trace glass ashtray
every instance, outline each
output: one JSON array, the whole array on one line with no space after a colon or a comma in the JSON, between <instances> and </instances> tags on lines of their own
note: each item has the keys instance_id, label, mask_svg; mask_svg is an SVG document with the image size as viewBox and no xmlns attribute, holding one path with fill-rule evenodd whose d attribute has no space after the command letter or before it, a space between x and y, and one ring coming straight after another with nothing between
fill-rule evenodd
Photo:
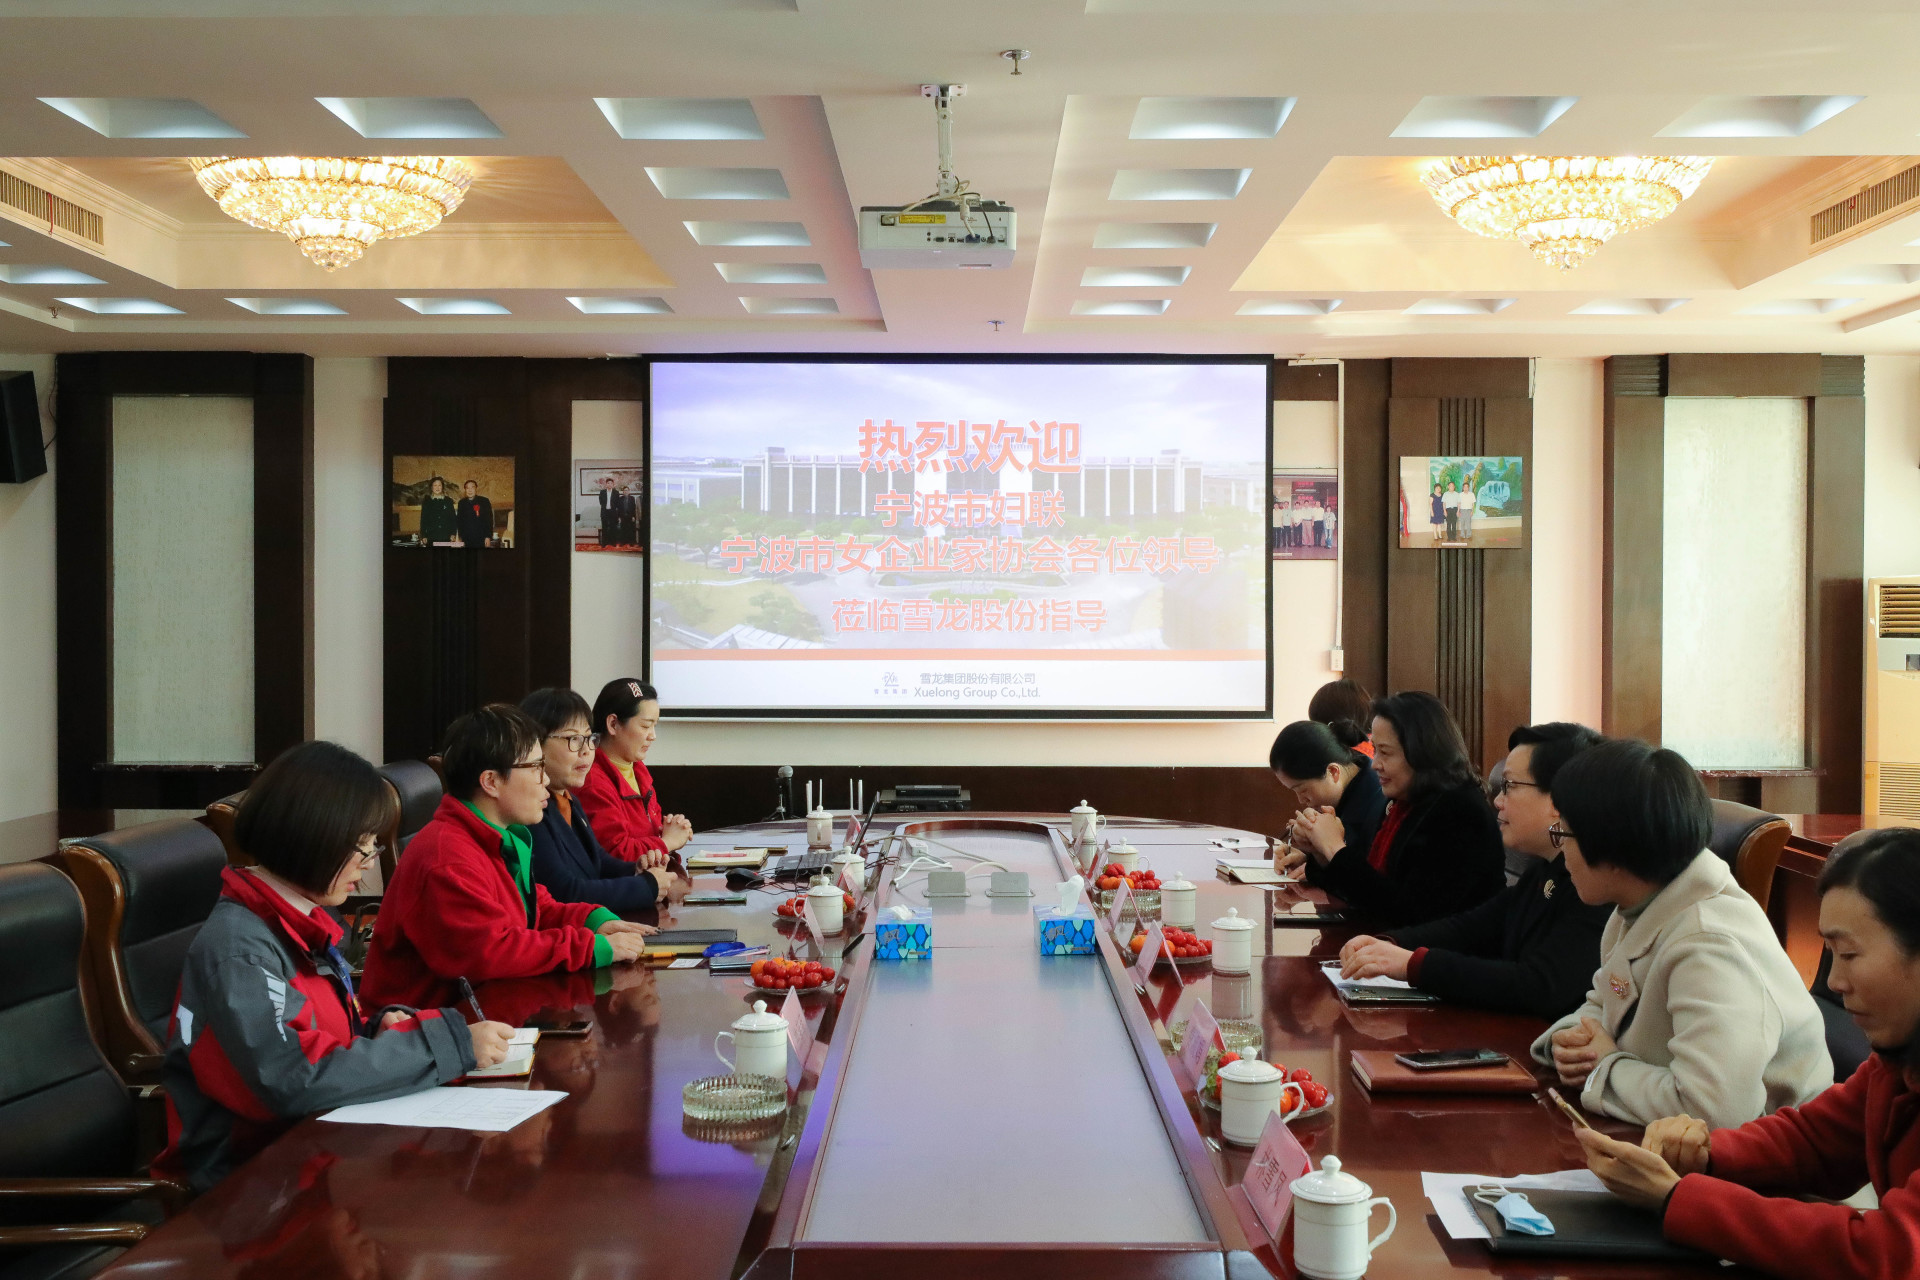
<instances>
[{"instance_id":1,"label":"glass ashtray","mask_svg":"<svg viewBox=\"0 0 1920 1280\"><path fill-rule=\"evenodd\" d=\"M1129 906L1122 913L1121 920L1149 920L1158 918L1161 907L1161 892L1156 889L1131 892ZM1106 890L1097 892L1096 899L1098 910L1103 913L1110 911L1120 890Z\"/></svg>"},{"instance_id":2,"label":"glass ashtray","mask_svg":"<svg viewBox=\"0 0 1920 1280\"><path fill-rule=\"evenodd\" d=\"M688 1083L682 1089L684 1115L699 1121L717 1124L737 1124L761 1121L781 1114L787 1106L787 1088L785 1080L772 1077L747 1074L729 1074L699 1079Z\"/></svg>"}]
</instances>

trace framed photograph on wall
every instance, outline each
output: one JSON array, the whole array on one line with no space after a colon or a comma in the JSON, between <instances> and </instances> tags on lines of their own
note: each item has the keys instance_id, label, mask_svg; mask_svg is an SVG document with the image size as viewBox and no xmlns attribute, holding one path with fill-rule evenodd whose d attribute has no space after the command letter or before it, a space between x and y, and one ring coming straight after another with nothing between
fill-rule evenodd
<instances>
[{"instance_id":1,"label":"framed photograph on wall","mask_svg":"<svg viewBox=\"0 0 1920 1280\"><path fill-rule=\"evenodd\" d=\"M642 555L644 551L642 540L643 516L648 504L645 467L639 459L575 459L574 549L578 552Z\"/></svg>"},{"instance_id":2,"label":"framed photograph on wall","mask_svg":"<svg viewBox=\"0 0 1920 1280\"><path fill-rule=\"evenodd\" d=\"M1274 560L1330 560L1338 558L1339 536L1339 482L1337 472L1331 469L1274 470L1271 491L1271 555Z\"/></svg>"},{"instance_id":3,"label":"framed photograph on wall","mask_svg":"<svg viewBox=\"0 0 1920 1280\"><path fill-rule=\"evenodd\" d=\"M1515 456L1403 456L1400 460L1400 494L1397 512L1400 549L1521 548L1524 544L1525 507L1522 458Z\"/></svg>"},{"instance_id":4,"label":"framed photograph on wall","mask_svg":"<svg viewBox=\"0 0 1920 1280\"><path fill-rule=\"evenodd\" d=\"M452 456L394 455L391 463L389 531L390 546L407 548L510 549L515 545L514 458L510 456Z\"/></svg>"}]
</instances>

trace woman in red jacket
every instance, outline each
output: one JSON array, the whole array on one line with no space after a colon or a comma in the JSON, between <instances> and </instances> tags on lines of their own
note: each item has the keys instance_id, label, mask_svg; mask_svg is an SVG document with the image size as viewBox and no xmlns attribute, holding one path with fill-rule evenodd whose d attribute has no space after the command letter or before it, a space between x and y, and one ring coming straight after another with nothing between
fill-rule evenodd
<instances>
[{"instance_id":1,"label":"woman in red jacket","mask_svg":"<svg viewBox=\"0 0 1920 1280\"><path fill-rule=\"evenodd\" d=\"M1667 1237L1774 1275L1836 1280L1920 1275L1920 1028L1920 829L1861 832L1835 848L1820 877L1820 932L1834 951L1830 983L1876 1052L1850 1079L1797 1108L1787 1108L1734 1129L1709 1130L1704 1122L1687 1116L1666 1117L1649 1126L1639 1147L1584 1130L1578 1133L1594 1172L1625 1200L1663 1212ZM1809 1194L1829 1201L1848 1197L1869 1183L1879 1198L1873 1211L1798 1199Z\"/></svg>"},{"instance_id":2,"label":"woman in red jacket","mask_svg":"<svg viewBox=\"0 0 1920 1280\"><path fill-rule=\"evenodd\" d=\"M644 757L656 738L660 711L657 691L644 681L622 678L610 682L601 689L592 709L592 724L599 738L592 768L575 794L600 844L612 856L647 868L668 866L674 860L671 855L687 843L693 832L690 822L680 814L663 815Z\"/></svg>"}]
</instances>

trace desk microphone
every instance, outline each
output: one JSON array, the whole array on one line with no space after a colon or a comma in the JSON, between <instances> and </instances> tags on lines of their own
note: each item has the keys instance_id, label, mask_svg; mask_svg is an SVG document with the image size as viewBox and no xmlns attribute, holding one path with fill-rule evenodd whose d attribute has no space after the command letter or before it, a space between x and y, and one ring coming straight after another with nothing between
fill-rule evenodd
<instances>
[{"instance_id":1,"label":"desk microphone","mask_svg":"<svg viewBox=\"0 0 1920 1280\"><path fill-rule=\"evenodd\" d=\"M794 771L790 765L781 765L776 772L776 791L777 805L772 820L783 821L789 818L789 806L791 783Z\"/></svg>"}]
</instances>

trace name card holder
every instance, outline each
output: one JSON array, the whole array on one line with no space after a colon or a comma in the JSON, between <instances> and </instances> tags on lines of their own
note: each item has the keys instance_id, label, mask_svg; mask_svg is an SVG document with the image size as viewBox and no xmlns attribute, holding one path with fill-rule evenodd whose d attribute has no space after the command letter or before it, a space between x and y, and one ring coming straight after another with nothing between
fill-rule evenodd
<instances>
[{"instance_id":1,"label":"name card holder","mask_svg":"<svg viewBox=\"0 0 1920 1280\"><path fill-rule=\"evenodd\" d=\"M1149 976L1165 946L1161 927L1157 921L1147 926L1145 933L1145 940L1138 957L1129 974L1137 991L1145 993Z\"/></svg>"},{"instance_id":2,"label":"name card holder","mask_svg":"<svg viewBox=\"0 0 1920 1280\"><path fill-rule=\"evenodd\" d=\"M1180 1074L1197 1092L1204 1083L1204 1065L1208 1048L1217 1046L1225 1053L1224 1040L1217 1021L1203 1001L1196 1001L1191 1012L1179 1053L1175 1060Z\"/></svg>"},{"instance_id":3,"label":"name card holder","mask_svg":"<svg viewBox=\"0 0 1920 1280\"><path fill-rule=\"evenodd\" d=\"M1310 1171L1311 1159L1280 1114L1276 1112L1269 1115L1241 1185L1257 1217L1278 1246L1291 1201L1290 1183Z\"/></svg>"}]
</instances>

